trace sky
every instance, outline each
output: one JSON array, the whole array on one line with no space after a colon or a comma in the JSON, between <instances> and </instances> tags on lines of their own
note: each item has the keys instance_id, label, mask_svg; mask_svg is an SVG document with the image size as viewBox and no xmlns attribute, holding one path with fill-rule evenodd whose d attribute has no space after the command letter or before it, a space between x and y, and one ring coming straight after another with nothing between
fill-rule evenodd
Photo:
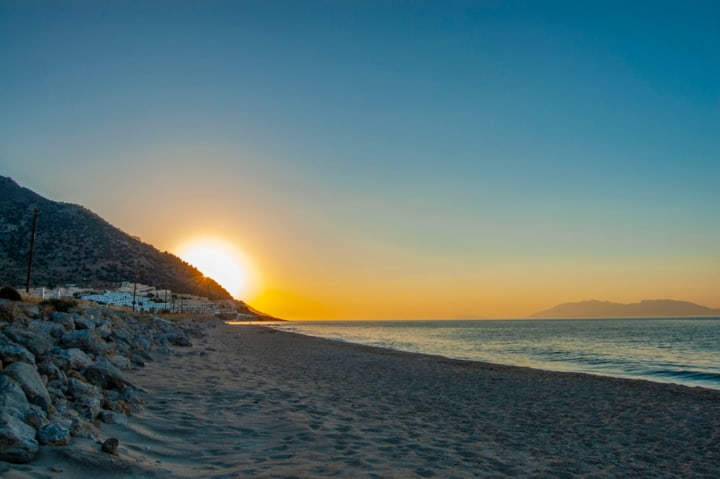
<instances>
[{"instance_id":1,"label":"sky","mask_svg":"<svg viewBox=\"0 0 720 479\"><path fill-rule=\"evenodd\" d=\"M163 250L178 254L184 243L202 238L233 245L247 286L236 294L260 310L289 319L518 318L563 302L593 299L627 302L668 297L720 308L720 4L714 1L354 1L180 1L0 0L0 173L53 200L83 204L119 228Z\"/></svg>"}]
</instances>

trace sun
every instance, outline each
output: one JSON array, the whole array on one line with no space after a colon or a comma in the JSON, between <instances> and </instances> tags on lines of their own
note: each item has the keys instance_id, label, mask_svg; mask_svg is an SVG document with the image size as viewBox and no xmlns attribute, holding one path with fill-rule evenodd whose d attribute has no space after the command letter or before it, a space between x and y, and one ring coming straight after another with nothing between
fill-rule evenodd
<instances>
[{"instance_id":1,"label":"sun","mask_svg":"<svg viewBox=\"0 0 720 479\"><path fill-rule=\"evenodd\" d=\"M204 275L213 279L229 292L235 299L246 299L252 287L250 263L241 252L230 243L221 240L209 238L191 240L182 244L177 250L178 256L201 271Z\"/></svg>"}]
</instances>

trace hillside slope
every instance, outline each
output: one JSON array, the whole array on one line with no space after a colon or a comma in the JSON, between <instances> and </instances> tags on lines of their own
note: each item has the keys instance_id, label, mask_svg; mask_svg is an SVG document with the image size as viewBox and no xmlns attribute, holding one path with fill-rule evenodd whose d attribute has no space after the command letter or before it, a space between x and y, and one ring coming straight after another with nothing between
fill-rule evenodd
<instances>
[{"instance_id":1,"label":"hillside slope","mask_svg":"<svg viewBox=\"0 0 720 479\"><path fill-rule=\"evenodd\" d=\"M20 286L26 283L27 263L34 211L39 210L34 252L33 271L31 285L54 287L59 285L76 284L82 286L107 287L123 281L133 281L188 294L194 294L216 299L232 299L231 295L216 282L176 256L166 252L162 252L120 230L89 210L79 205L51 201L26 188L21 187L10 178L0 176L0 283Z\"/></svg>"}]
</instances>

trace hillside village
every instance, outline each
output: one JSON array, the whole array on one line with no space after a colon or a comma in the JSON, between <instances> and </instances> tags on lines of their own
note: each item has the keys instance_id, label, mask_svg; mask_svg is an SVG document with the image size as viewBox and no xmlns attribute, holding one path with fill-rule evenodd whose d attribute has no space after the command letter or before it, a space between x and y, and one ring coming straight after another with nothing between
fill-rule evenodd
<instances>
[{"instance_id":1,"label":"hillside village","mask_svg":"<svg viewBox=\"0 0 720 479\"><path fill-rule=\"evenodd\" d=\"M211 300L205 297L175 293L168 289L158 289L147 285L129 282L124 282L114 289L97 290L73 286L50 288L42 287L30 289L29 294L40 299L61 298L70 297L93 302L102 305L108 305L129 308L139 312L205 314L236 314L239 319L256 317L255 315L237 312L237 306L234 300Z\"/></svg>"}]
</instances>

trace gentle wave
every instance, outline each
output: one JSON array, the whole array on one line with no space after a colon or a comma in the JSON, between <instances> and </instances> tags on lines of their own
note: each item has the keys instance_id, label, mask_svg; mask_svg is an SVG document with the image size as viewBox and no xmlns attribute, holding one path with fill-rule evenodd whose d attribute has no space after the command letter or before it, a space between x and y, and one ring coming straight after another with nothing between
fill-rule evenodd
<instances>
[{"instance_id":1,"label":"gentle wave","mask_svg":"<svg viewBox=\"0 0 720 479\"><path fill-rule=\"evenodd\" d=\"M645 372L646 375L660 378L677 379L690 379L688 380L716 383L720 388L720 373L702 372L687 370L655 370Z\"/></svg>"}]
</instances>

